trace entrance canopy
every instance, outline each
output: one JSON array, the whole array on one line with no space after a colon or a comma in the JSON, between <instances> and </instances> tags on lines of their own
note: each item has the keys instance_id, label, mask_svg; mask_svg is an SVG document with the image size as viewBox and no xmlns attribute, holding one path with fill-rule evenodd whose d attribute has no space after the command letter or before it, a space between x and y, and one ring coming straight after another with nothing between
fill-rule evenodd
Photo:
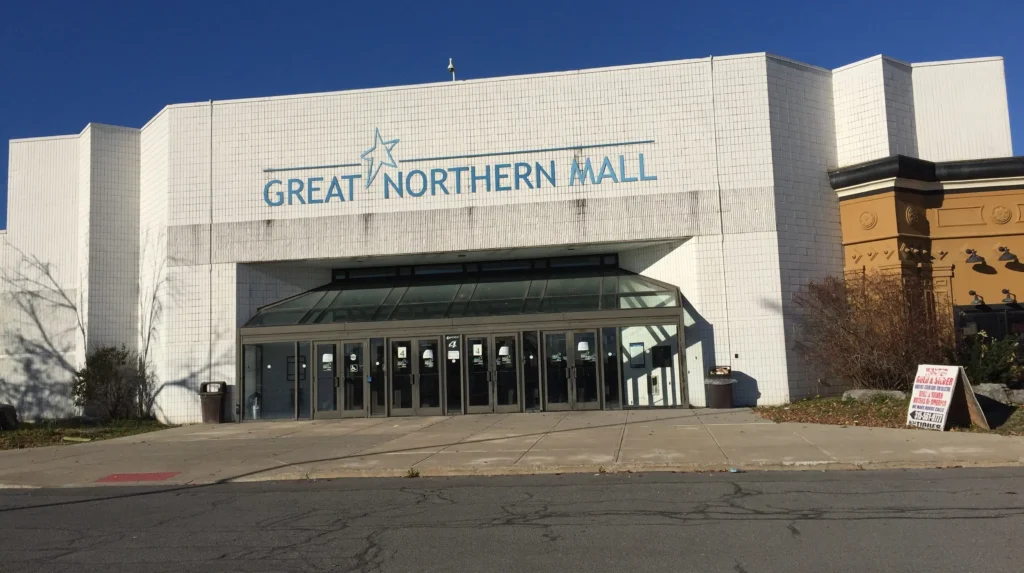
<instances>
[{"instance_id":1,"label":"entrance canopy","mask_svg":"<svg viewBox=\"0 0 1024 573\"><path fill-rule=\"evenodd\" d=\"M334 271L334 282L260 309L246 327L309 325L349 322L392 321L615 310L679 307L680 299L677 288L619 268L614 255L518 261L340 270Z\"/></svg>"}]
</instances>

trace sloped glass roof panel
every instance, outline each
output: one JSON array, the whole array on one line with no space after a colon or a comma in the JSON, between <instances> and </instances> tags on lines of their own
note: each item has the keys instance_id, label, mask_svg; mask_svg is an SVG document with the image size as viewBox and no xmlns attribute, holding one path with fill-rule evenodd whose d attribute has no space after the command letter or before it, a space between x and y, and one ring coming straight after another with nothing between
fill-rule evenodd
<instances>
[{"instance_id":1,"label":"sloped glass roof panel","mask_svg":"<svg viewBox=\"0 0 1024 573\"><path fill-rule=\"evenodd\" d=\"M527 268L452 274L432 273L421 276L409 275L383 279L379 277L339 280L309 292L262 308L248 323L249 327L452 318L670 307L679 306L678 289L621 269Z\"/></svg>"},{"instance_id":2,"label":"sloped glass roof panel","mask_svg":"<svg viewBox=\"0 0 1024 573\"><path fill-rule=\"evenodd\" d=\"M407 320L444 318L451 304L459 289L460 284L439 284L415 286L410 286L391 314L388 320Z\"/></svg>"},{"instance_id":3,"label":"sloped glass roof panel","mask_svg":"<svg viewBox=\"0 0 1024 573\"><path fill-rule=\"evenodd\" d=\"M477 283L472 298L461 315L477 317L482 316L520 314L531 280L513 280L511 281L491 281Z\"/></svg>"}]
</instances>

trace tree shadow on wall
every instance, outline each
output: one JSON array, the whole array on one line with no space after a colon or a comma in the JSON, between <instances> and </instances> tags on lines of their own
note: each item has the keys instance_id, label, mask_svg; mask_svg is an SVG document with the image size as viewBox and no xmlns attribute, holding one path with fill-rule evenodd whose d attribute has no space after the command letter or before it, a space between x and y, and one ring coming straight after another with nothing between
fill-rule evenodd
<instances>
[{"instance_id":1,"label":"tree shadow on wall","mask_svg":"<svg viewBox=\"0 0 1024 573\"><path fill-rule=\"evenodd\" d=\"M9 245L21 257L16 265L0 274L0 280L4 287L5 320L4 345L11 370L9 377L0 379L0 400L14 405L23 419L70 415L75 411L70 392L70 384L77 371L75 358L78 342L85 339L85 324L77 298L81 295L64 287L58 279L53 265Z\"/></svg>"}]
</instances>

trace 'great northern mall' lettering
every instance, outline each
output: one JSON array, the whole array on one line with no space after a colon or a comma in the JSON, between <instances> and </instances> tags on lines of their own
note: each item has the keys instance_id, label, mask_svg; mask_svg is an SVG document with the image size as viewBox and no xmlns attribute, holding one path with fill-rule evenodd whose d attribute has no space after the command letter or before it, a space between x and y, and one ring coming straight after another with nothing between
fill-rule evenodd
<instances>
[{"instance_id":1,"label":"'great northern mall' lettering","mask_svg":"<svg viewBox=\"0 0 1024 573\"><path fill-rule=\"evenodd\" d=\"M638 153L635 162L628 161L625 155L605 156L598 162L588 158L582 161L572 161L567 170L558 170L555 161L502 163L478 166L464 166L398 171L394 175L382 171L384 199L431 196L530 190L556 186L568 170L567 186L615 184L657 180L657 176L648 173L643 153ZM341 175L332 177L325 187L325 177L275 179L266 183L263 193L264 202L271 207L300 204L315 204L354 201L355 179L361 179L361 175Z\"/></svg>"}]
</instances>

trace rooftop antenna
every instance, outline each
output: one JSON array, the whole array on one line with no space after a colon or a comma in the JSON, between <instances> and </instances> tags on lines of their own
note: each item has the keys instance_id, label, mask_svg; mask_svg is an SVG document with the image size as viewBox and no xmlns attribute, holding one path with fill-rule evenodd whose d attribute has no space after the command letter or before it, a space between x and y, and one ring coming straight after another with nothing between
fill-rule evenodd
<instances>
[{"instance_id":1,"label":"rooftop antenna","mask_svg":"<svg viewBox=\"0 0 1024 573\"><path fill-rule=\"evenodd\" d=\"M455 79L455 66L454 66L452 58L449 58L449 63L447 68L448 70L452 75L452 80L454 83Z\"/></svg>"}]
</instances>

